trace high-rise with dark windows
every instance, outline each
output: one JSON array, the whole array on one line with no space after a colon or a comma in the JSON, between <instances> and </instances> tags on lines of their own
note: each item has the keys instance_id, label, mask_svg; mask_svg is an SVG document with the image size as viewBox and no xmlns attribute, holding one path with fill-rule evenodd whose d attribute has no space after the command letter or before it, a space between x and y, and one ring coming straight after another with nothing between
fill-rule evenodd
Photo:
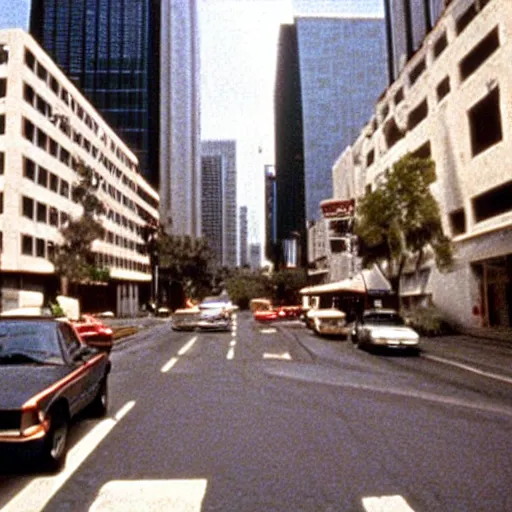
<instances>
[{"instance_id":1,"label":"high-rise with dark windows","mask_svg":"<svg viewBox=\"0 0 512 512\"><path fill-rule=\"evenodd\" d=\"M159 96L160 0L32 0L30 19L30 30L33 35L65 73L95 106L109 124L138 157L142 174L152 185L157 186L159 181L158 137L159 129Z\"/></svg>"}]
</instances>

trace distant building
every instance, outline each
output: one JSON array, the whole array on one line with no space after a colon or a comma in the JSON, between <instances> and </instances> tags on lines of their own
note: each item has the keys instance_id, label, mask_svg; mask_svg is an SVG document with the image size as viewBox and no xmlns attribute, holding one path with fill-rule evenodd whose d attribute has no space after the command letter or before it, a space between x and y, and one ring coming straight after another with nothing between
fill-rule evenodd
<instances>
[{"instance_id":1,"label":"distant building","mask_svg":"<svg viewBox=\"0 0 512 512\"><path fill-rule=\"evenodd\" d=\"M257 270L261 268L262 260L262 256L261 245L258 243L252 243L254 244L250 244L249 248L250 256L250 265L252 270Z\"/></svg>"},{"instance_id":2,"label":"distant building","mask_svg":"<svg viewBox=\"0 0 512 512\"><path fill-rule=\"evenodd\" d=\"M240 250L239 265L242 267L249 265L248 242L248 206L241 206L239 210L239 217L240 235L239 239L240 243Z\"/></svg>"},{"instance_id":3,"label":"distant building","mask_svg":"<svg viewBox=\"0 0 512 512\"><path fill-rule=\"evenodd\" d=\"M420 269L407 268L400 286L405 305L422 305L435 304L452 321L465 327L512 326L512 124L510 57L512 53L512 2L505 0L459 0L449 3L439 20L404 66L399 76L376 101L375 113L352 144L343 151L333 169L335 198L343 200L357 199L374 188L399 159L409 152L419 156L432 158L436 166L436 180L430 187L439 204L444 231L453 241L455 252L455 266L449 273L440 274L431 256Z\"/></svg>"},{"instance_id":4,"label":"distant building","mask_svg":"<svg viewBox=\"0 0 512 512\"><path fill-rule=\"evenodd\" d=\"M265 235L265 255L268 260L275 261L275 255L277 239L277 215L276 208L277 204L276 195L276 179L275 166L271 165L265 165L264 171L265 173Z\"/></svg>"},{"instance_id":5,"label":"distant building","mask_svg":"<svg viewBox=\"0 0 512 512\"><path fill-rule=\"evenodd\" d=\"M232 140L202 141L201 159L202 185L202 223L203 235L209 243L215 255L215 262L217 266L224 266L233 268L237 266L237 207L236 184L236 142Z\"/></svg>"},{"instance_id":6,"label":"distant building","mask_svg":"<svg viewBox=\"0 0 512 512\"><path fill-rule=\"evenodd\" d=\"M375 99L386 87L387 79L385 27L383 19L352 18L296 17L294 25L281 26L275 95L276 135L277 230L283 258L288 254L297 259L296 264L304 266L307 258L305 224L320 219L320 201L332 197L332 183L331 168L342 149L354 139L372 112Z\"/></svg>"},{"instance_id":7,"label":"distant building","mask_svg":"<svg viewBox=\"0 0 512 512\"><path fill-rule=\"evenodd\" d=\"M31 0L30 32L68 77L82 92L137 156L143 176L154 187L158 186L159 95L160 3L150 0L127 0L115 2L100 0L93 2L85 0L62 1L50 0Z\"/></svg>"},{"instance_id":8,"label":"distant building","mask_svg":"<svg viewBox=\"0 0 512 512\"><path fill-rule=\"evenodd\" d=\"M97 267L110 270L110 280L107 286L89 286L86 293L80 294L83 311L113 310L117 316L137 314L141 304L149 298L152 273L142 233L148 223L158 223L159 199L157 193L140 174L138 160L131 150L35 40L21 29L0 31L0 193L1 305L3 309L17 308L24 291L40 291L50 300L60 288L52 260L55 245L63 242L59 230L69 219L82 216L82 207L73 200L73 187L79 178L75 169L75 161L80 160L93 169L98 183L97 195L108 211L101 221L106 231L104 239L95 241L93 245Z\"/></svg>"}]
</instances>

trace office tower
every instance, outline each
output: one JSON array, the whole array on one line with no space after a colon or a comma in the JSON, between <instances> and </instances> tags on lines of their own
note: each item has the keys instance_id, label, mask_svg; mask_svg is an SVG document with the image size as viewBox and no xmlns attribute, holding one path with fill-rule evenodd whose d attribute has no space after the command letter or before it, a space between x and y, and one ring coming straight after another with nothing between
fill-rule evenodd
<instances>
[{"instance_id":1,"label":"office tower","mask_svg":"<svg viewBox=\"0 0 512 512\"><path fill-rule=\"evenodd\" d=\"M258 243L251 243L249 247L250 257L250 265L252 270L256 270L260 268L261 268L261 255L262 257L261 245Z\"/></svg>"},{"instance_id":2,"label":"office tower","mask_svg":"<svg viewBox=\"0 0 512 512\"><path fill-rule=\"evenodd\" d=\"M248 210L247 206L241 206L239 210L240 237L240 256L239 263L241 267L247 266L249 264L248 253Z\"/></svg>"},{"instance_id":3,"label":"office tower","mask_svg":"<svg viewBox=\"0 0 512 512\"><path fill-rule=\"evenodd\" d=\"M201 145L202 200L202 234L210 244L215 256L215 264L219 267L223 266L232 268L237 266L237 214L236 181L236 142L232 140L203 141Z\"/></svg>"},{"instance_id":4,"label":"office tower","mask_svg":"<svg viewBox=\"0 0 512 512\"><path fill-rule=\"evenodd\" d=\"M371 116L375 100L387 85L387 75L384 19L297 17L294 25L281 26L275 97L276 139L277 232L282 258L287 254L298 260L294 264L304 265L306 258L305 225L320 218L320 201L332 197L332 166L343 149L357 137L360 129Z\"/></svg>"},{"instance_id":5,"label":"office tower","mask_svg":"<svg viewBox=\"0 0 512 512\"><path fill-rule=\"evenodd\" d=\"M32 0L30 23L30 32L70 79L85 95L137 156L142 174L154 187L158 186L158 149L159 73L160 1L154 0L98 0L93 2L86 0Z\"/></svg>"},{"instance_id":6,"label":"office tower","mask_svg":"<svg viewBox=\"0 0 512 512\"><path fill-rule=\"evenodd\" d=\"M388 69L390 84L396 79L407 62L420 46L424 38L437 22L449 0L384 0L386 28L386 35L388 50Z\"/></svg>"},{"instance_id":7,"label":"office tower","mask_svg":"<svg viewBox=\"0 0 512 512\"><path fill-rule=\"evenodd\" d=\"M275 261L275 254L277 237L276 188L276 179L275 166L266 164L264 169L265 189L265 255L268 260Z\"/></svg>"},{"instance_id":8,"label":"office tower","mask_svg":"<svg viewBox=\"0 0 512 512\"><path fill-rule=\"evenodd\" d=\"M171 233L201 236L201 180L199 98L200 83L199 68L199 44L197 10L196 0L182 0L178 1L162 0L161 67L160 154L160 177L161 221Z\"/></svg>"}]
</instances>

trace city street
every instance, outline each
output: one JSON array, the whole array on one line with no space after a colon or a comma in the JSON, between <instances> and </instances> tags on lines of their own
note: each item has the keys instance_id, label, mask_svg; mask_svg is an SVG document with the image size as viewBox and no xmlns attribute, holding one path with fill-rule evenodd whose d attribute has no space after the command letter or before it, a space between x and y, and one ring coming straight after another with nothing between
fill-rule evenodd
<instances>
[{"instance_id":1,"label":"city street","mask_svg":"<svg viewBox=\"0 0 512 512\"><path fill-rule=\"evenodd\" d=\"M512 345L460 336L422 340L420 355L374 354L356 349L349 341L318 338L298 321L257 325L248 312L237 313L232 332L173 332L168 321L159 322L118 343L112 353L109 416L103 420L85 419L73 425L66 467L56 475L43 474L32 468L4 468L0 478L0 508L1 512L124 511L156 510L219 512L273 511L286 512L483 512L512 510Z\"/></svg>"}]
</instances>

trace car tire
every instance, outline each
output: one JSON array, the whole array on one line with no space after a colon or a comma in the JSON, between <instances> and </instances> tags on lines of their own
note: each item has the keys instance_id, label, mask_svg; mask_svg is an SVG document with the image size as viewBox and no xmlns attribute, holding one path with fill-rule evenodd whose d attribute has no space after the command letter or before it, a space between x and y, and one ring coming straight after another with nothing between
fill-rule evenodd
<instances>
[{"instance_id":1,"label":"car tire","mask_svg":"<svg viewBox=\"0 0 512 512\"><path fill-rule=\"evenodd\" d=\"M50 412L50 427L43 446L43 464L44 468L51 472L57 472L64 466L67 453L67 446L69 426L69 420L67 414L61 409L56 409Z\"/></svg>"},{"instance_id":2,"label":"car tire","mask_svg":"<svg viewBox=\"0 0 512 512\"><path fill-rule=\"evenodd\" d=\"M102 382L99 390L96 396L90 405L90 416L94 418L103 418L107 415L108 409L108 382L106 377Z\"/></svg>"}]
</instances>

